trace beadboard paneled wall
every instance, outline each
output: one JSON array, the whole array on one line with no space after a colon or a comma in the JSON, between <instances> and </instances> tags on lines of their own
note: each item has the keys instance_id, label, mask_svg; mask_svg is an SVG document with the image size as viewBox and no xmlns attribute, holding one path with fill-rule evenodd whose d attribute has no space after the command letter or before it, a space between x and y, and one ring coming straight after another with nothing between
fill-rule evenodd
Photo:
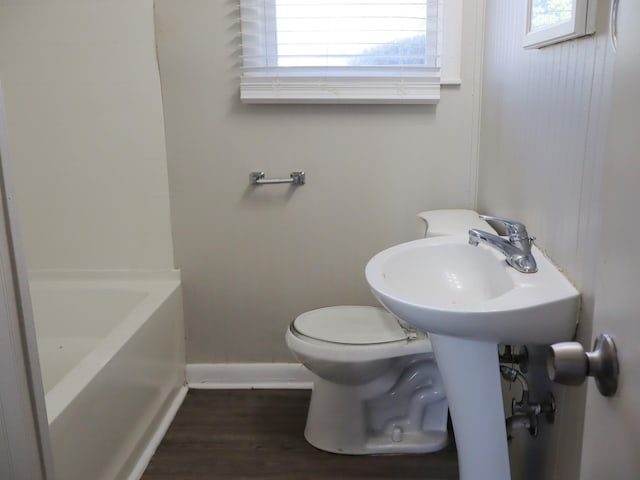
<instances>
[{"instance_id":1,"label":"beadboard paneled wall","mask_svg":"<svg viewBox=\"0 0 640 480\"><path fill-rule=\"evenodd\" d=\"M521 46L526 1L488 0L486 12L486 37L484 65L478 209L483 212L520 219L528 225L530 233L538 238L537 243L562 268L583 294L584 304L578 334L583 339L590 338L592 319L595 263L601 218L600 195L610 96L611 56L607 35L608 1L599 0L598 33L594 36L559 44L538 50L525 50ZM557 423L551 427L543 425L538 439L530 439L520 431L512 445L513 475L514 480L561 479L578 480L584 397L584 388L560 388L549 385L544 367L545 349L533 349L533 366L529 378L534 394L542 394L553 387L559 407Z\"/></svg>"}]
</instances>

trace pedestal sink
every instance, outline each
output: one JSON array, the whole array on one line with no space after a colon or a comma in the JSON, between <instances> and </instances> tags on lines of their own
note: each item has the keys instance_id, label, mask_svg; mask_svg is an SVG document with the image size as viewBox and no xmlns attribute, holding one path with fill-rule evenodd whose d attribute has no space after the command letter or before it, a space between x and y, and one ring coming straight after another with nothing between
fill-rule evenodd
<instances>
[{"instance_id":1,"label":"pedestal sink","mask_svg":"<svg viewBox=\"0 0 640 480\"><path fill-rule=\"evenodd\" d=\"M366 266L366 278L376 298L391 312L405 321L429 333L436 358L444 380L456 439L461 480L510 480L506 433L499 371L498 344L550 344L571 339L575 329L579 305L579 293L555 266L534 246L532 252L538 263L538 273L520 273L508 265L501 253L485 245L470 246L467 235L421 239L392 247L374 256Z\"/></svg>"}]
</instances>

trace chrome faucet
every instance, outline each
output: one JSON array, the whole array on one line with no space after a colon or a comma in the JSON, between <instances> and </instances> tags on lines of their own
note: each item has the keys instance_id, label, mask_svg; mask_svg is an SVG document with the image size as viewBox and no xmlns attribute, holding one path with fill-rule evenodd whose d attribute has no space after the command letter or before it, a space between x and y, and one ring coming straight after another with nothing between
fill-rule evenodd
<instances>
[{"instance_id":1,"label":"chrome faucet","mask_svg":"<svg viewBox=\"0 0 640 480\"><path fill-rule=\"evenodd\" d=\"M525 225L519 222L507 218L485 215L479 215L481 219L500 222L505 225L508 238L504 238L475 228L469 230L469 244L475 246L482 242L497 249L505 255L507 263L520 272L525 273L533 273L537 272L537 264L531 252L531 248L534 238L529 236Z\"/></svg>"}]
</instances>

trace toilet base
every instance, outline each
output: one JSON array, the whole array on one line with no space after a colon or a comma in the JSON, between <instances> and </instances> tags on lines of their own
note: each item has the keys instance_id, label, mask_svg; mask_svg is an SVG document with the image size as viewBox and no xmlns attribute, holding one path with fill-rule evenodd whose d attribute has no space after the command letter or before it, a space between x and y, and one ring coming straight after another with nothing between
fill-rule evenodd
<instances>
[{"instance_id":1,"label":"toilet base","mask_svg":"<svg viewBox=\"0 0 640 480\"><path fill-rule=\"evenodd\" d=\"M437 451L448 445L447 421L448 415L448 404L440 385L439 373L433 360L399 359L398 367L365 385L345 385L327 381L314 374L314 384L305 431L305 439L316 448L333 453L355 455L377 454L426 453ZM405 401L398 402L399 397Z\"/></svg>"},{"instance_id":2,"label":"toilet base","mask_svg":"<svg viewBox=\"0 0 640 480\"><path fill-rule=\"evenodd\" d=\"M392 442L387 435L381 435L370 439L364 446L356 447L355 446L336 449L331 445L325 445L321 443L316 443L312 434L311 438L305 432L305 438L309 444L321 450L332 453L347 455L421 454L435 452L444 448L448 445L449 441L447 432L434 431L430 432L414 432L405 434L401 442Z\"/></svg>"},{"instance_id":3,"label":"toilet base","mask_svg":"<svg viewBox=\"0 0 640 480\"><path fill-rule=\"evenodd\" d=\"M418 454L435 452L444 448L448 445L448 436L447 432L438 431L407 432L401 436L401 440L397 442L390 440L389 435L381 435L370 438L360 454Z\"/></svg>"}]
</instances>

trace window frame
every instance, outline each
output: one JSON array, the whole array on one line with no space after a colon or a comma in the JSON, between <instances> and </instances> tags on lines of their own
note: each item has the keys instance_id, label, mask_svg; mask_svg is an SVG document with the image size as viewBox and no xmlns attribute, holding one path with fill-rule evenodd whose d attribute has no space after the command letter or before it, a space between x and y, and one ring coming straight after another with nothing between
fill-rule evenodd
<instances>
[{"instance_id":1,"label":"window frame","mask_svg":"<svg viewBox=\"0 0 640 480\"><path fill-rule=\"evenodd\" d=\"M352 67L346 73L339 67L322 69L323 74L311 76L305 73L305 68L279 67L274 65L264 66L243 65L240 87L241 101L245 103L292 103L315 104L319 103L342 104L435 104L440 100L440 85L460 85L462 20L462 0L444 0L441 5L442 11L440 38L442 49L439 67L426 67L402 70L402 75L391 75L383 69L374 67ZM266 26L266 38L273 38L272 44L261 44L257 47L263 52L278 53L269 50L277 48L275 38L276 33L275 16L272 11L273 24ZM274 8L275 3L265 2L260 7L267 8ZM240 1L241 10L243 0Z\"/></svg>"}]
</instances>

